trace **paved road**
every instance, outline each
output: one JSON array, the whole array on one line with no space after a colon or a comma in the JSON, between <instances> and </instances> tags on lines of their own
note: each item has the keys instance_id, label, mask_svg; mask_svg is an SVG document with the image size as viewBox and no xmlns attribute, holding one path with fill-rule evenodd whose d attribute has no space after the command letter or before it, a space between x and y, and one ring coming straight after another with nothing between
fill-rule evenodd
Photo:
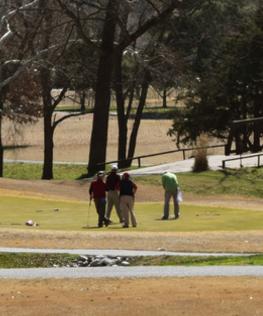
<instances>
[{"instance_id":1,"label":"paved road","mask_svg":"<svg viewBox=\"0 0 263 316\"><path fill-rule=\"evenodd\" d=\"M166 171L177 173L183 172L187 172L191 171L194 164L194 158L190 158L192 159L188 159L171 163L137 169L128 172L133 175L142 175L161 174ZM214 170L222 170L222 161L226 159L239 158L241 156L239 155L226 156L222 155L209 155L208 158L209 169ZM226 168L240 168L240 164L245 167L253 167L257 166L258 162L258 157L252 157L247 159L230 161L226 163ZM248 155L243 155L241 157L245 157Z\"/></svg>"},{"instance_id":2,"label":"paved road","mask_svg":"<svg viewBox=\"0 0 263 316\"><path fill-rule=\"evenodd\" d=\"M173 173L187 172L191 171L194 164L194 158L190 158L192 159L188 159L174 162L160 165L131 170L130 173L133 175L144 175L157 174L161 174L165 171L175 172ZM209 155L208 160L209 166L211 170L222 170L222 161L226 159L239 158L238 160L230 161L226 163L226 167L231 168L240 168L241 164L245 167L254 167L258 165L258 157L252 157L245 159L240 160L241 157L245 157L249 155L233 155L229 156L221 155ZM42 163L41 161L23 160L5 160L5 162L14 162L33 163L37 164ZM54 161L54 164L68 164L81 165L85 165L88 163L82 162L68 162ZM262 161L263 158L261 158L261 165L263 164Z\"/></svg>"},{"instance_id":3,"label":"paved road","mask_svg":"<svg viewBox=\"0 0 263 316\"><path fill-rule=\"evenodd\" d=\"M201 267L171 266L162 267L156 266L145 266L141 267L138 266L134 267L93 267L71 268L40 268L18 269L0 269L0 278L17 279L30 279L67 278L124 278L128 277L137 278L160 277L189 277L200 276L204 277L209 276L244 276L263 277L263 266L213 266Z\"/></svg>"},{"instance_id":4,"label":"paved road","mask_svg":"<svg viewBox=\"0 0 263 316\"><path fill-rule=\"evenodd\" d=\"M92 267L70 268L39 268L17 269L0 269L0 278L21 279L32 279L39 278L43 279L52 278L122 278L129 277L136 278L159 277L182 277L205 276L252 276L263 277L263 266L213 266L201 267L171 266L162 267L156 266L143 266L139 267ZM0 252L55 253L67 253L84 255L101 255L124 256L146 256L169 255L173 255L180 256L184 255L195 256L233 256L248 255L250 254L227 253L189 253L177 252L155 251L142 251L120 250L107 250L85 249L39 249L17 248L0 248Z\"/></svg>"}]
</instances>

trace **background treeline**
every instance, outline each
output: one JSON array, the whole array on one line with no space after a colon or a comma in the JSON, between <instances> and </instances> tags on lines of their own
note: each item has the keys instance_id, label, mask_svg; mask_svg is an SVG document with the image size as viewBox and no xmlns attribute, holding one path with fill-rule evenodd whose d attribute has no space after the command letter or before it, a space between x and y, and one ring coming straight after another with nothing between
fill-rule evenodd
<instances>
[{"instance_id":1,"label":"background treeline","mask_svg":"<svg viewBox=\"0 0 263 316\"><path fill-rule=\"evenodd\" d=\"M118 146L116 155L121 167L129 167L135 151L138 132L150 87L156 90L162 97L162 106L167 108L167 98L172 91L176 91L174 122L169 132L171 136L175 137L177 146L181 144L195 143L203 133L229 141L232 120L263 116L263 110L263 6L261 1L225 0L180 1L176 0L98 0L3 0L0 6L0 176L3 176L4 145L2 141L2 120L8 118L21 125L42 118L44 123L44 157L42 179L53 179L53 140L54 132L61 122L70 117L86 113L86 96L94 95L93 122L87 170L90 176L103 167L106 157L109 112L113 95L116 103L118 126ZM238 143L243 142L251 150L256 151L262 148L260 141L263 132L261 123L254 127L241 127ZM79 97L79 111L55 115L57 108L69 90L74 90ZM132 113L133 121L132 131L128 135L128 121ZM251 140L252 131L255 139ZM55 88L59 93L53 94Z\"/></svg>"}]
</instances>

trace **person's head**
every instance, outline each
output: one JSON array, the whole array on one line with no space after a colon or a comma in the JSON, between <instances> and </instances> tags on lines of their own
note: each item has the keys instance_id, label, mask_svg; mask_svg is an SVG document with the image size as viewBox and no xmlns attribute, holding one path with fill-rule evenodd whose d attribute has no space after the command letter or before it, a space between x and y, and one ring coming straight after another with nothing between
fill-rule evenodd
<instances>
[{"instance_id":1,"label":"person's head","mask_svg":"<svg viewBox=\"0 0 263 316\"><path fill-rule=\"evenodd\" d=\"M126 172L122 174L124 175L121 177L125 180L131 179L130 178L130 176L128 172Z\"/></svg>"},{"instance_id":2,"label":"person's head","mask_svg":"<svg viewBox=\"0 0 263 316\"><path fill-rule=\"evenodd\" d=\"M111 168L111 172L112 172L116 173L118 170L118 169L117 165L112 165Z\"/></svg>"},{"instance_id":3,"label":"person's head","mask_svg":"<svg viewBox=\"0 0 263 316\"><path fill-rule=\"evenodd\" d=\"M103 179L104 175L104 172L103 171L99 171L97 174L97 179Z\"/></svg>"}]
</instances>

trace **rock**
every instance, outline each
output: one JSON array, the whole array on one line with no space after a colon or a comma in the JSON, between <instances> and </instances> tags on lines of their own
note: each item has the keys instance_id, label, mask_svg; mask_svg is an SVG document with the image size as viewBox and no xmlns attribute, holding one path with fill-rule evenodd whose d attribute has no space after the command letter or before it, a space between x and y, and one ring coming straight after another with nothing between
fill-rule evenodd
<instances>
[{"instance_id":1,"label":"rock","mask_svg":"<svg viewBox=\"0 0 263 316\"><path fill-rule=\"evenodd\" d=\"M80 261L89 261L89 258L86 256L81 255L79 258Z\"/></svg>"},{"instance_id":2,"label":"rock","mask_svg":"<svg viewBox=\"0 0 263 316\"><path fill-rule=\"evenodd\" d=\"M102 260L100 259L96 259L92 261L91 262L89 265L91 267L95 267L102 266Z\"/></svg>"},{"instance_id":3,"label":"rock","mask_svg":"<svg viewBox=\"0 0 263 316\"><path fill-rule=\"evenodd\" d=\"M106 257L101 260L102 265L107 266L111 266L115 264L116 263L116 259L111 259Z\"/></svg>"},{"instance_id":4,"label":"rock","mask_svg":"<svg viewBox=\"0 0 263 316\"><path fill-rule=\"evenodd\" d=\"M129 266L131 264L127 261L122 261L121 264L121 266Z\"/></svg>"}]
</instances>

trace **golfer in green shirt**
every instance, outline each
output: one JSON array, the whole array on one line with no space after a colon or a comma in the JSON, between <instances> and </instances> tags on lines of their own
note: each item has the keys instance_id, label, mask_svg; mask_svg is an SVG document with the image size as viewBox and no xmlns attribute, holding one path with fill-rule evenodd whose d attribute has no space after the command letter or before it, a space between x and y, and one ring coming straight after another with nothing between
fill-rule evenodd
<instances>
[{"instance_id":1,"label":"golfer in green shirt","mask_svg":"<svg viewBox=\"0 0 263 316\"><path fill-rule=\"evenodd\" d=\"M165 172L162 176L162 185L165 191L164 202L164 208L162 220L168 220L169 218L169 205L171 197L173 199L174 209L175 219L179 219L179 204L177 199L178 189L178 182L177 178L175 174L169 172Z\"/></svg>"}]
</instances>

